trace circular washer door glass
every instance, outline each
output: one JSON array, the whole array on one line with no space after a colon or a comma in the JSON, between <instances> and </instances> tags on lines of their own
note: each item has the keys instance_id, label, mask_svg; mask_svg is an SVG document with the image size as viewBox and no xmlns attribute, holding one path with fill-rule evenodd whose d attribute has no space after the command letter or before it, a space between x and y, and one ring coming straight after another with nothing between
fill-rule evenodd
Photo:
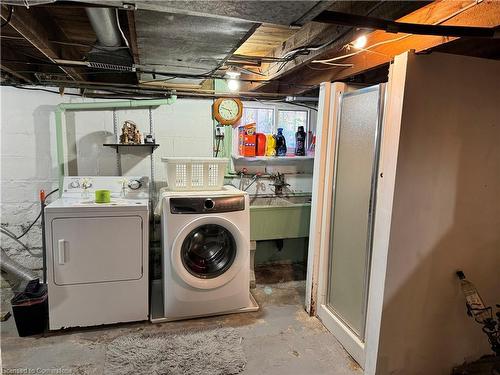
<instances>
[{"instance_id":1,"label":"circular washer door glass","mask_svg":"<svg viewBox=\"0 0 500 375\"><path fill-rule=\"evenodd\" d=\"M184 240L181 247L181 257L184 267L193 275L199 278L207 279L214 278L221 275L230 268L236 256L237 247L233 236L230 231L222 226L215 224L205 224L196 228L189 233Z\"/></svg>"}]
</instances>

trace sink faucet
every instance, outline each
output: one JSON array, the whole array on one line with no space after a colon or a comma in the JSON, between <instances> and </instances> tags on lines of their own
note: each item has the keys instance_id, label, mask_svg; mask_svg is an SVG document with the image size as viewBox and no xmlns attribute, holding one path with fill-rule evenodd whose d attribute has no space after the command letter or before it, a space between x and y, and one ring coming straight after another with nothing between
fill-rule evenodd
<instances>
[{"instance_id":1,"label":"sink faucet","mask_svg":"<svg viewBox=\"0 0 500 375\"><path fill-rule=\"evenodd\" d=\"M239 190L243 190L244 178L247 172L248 172L247 168L243 168L241 172L240 173Z\"/></svg>"},{"instance_id":2,"label":"sink faucet","mask_svg":"<svg viewBox=\"0 0 500 375\"><path fill-rule=\"evenodd\" d=\"M290 186L290 184L286 183L284 174L277 173L276 175L272 175L271 177L274 181L274 183L269 185L276 187L275 188L275 194L278 195L282 195L283 191L283 187Z\"/></svg>"},{"instance_id":3,"label":"sink faucet","mask_svg":"<svg viewBox=\"0 0 500 375\"><path fill-rule=\"evenodd\" d=\"M240 174L240 180L239 189L245 191L246 191L261 177L261 173L259 172L256 173L249 181L246 187L243 188L244 184L244 179L246 176L250 176L246 173L248 173L248 170L245 168L244 167L242 171Z\"/></svg>"}]
</instances>

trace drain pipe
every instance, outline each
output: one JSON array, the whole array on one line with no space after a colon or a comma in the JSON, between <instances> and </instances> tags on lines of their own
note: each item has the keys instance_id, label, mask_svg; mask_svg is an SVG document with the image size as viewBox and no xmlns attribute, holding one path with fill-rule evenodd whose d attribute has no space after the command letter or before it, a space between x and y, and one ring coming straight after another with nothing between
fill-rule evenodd
<instances>
[{"instance_id":1,"label":"drain pipe","mask_svg":"<svg viewBox=\"0 0 500 375\"><path fill-rule=\"evenodd\" d=\"M116 12L115 8L104 8L93 7L89 8L86 8L86 12L92 27L96 34L97 38L97 45L110 49L116 49L120 47L122 43L122 36L120 33L117 21Z\"/></svg>"}]
</instances>

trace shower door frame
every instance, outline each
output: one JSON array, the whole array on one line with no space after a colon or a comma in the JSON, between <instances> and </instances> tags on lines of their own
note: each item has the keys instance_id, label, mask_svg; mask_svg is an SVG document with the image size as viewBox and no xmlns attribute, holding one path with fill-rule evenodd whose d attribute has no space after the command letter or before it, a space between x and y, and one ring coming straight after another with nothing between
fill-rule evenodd
<instances>
[{"instance_id":1,"label":"shower door frame","mask_svg":"<svg viewBox=\"0 0 500 375\"><path fill-rule=\"evenodd\" d=\"M408 53L404 53L395 57L389 68L389 79L385 89L380 138L379 160L376 177L375 213L373 227L372 247L366 311L365 339L363 343L353 332L325 306L328 280L328 264L333 186L334 162L340 95L344 92L352 91L357 88L338 82L321 84L322 88L320 102L329 103L319 107L317 137L317 144L321 146L316 155L313 179L313 201L311 213L311 225L307 271L305 308L312 315L316 315L364 370L364 375L372 375L376 374L381 319L384 302L384 290L396 173L402 112Z\"/></svg>"},{"instance_id":2,"label":"shower door frame","mask_svg":"<svg viewBox=\"0 0 500 375\"><path fill-rule=\"evenodd\" d=\"M376 198L376 190L382 127L385 88L382 84L353 90L339 90L333 99L333 106L337 108L335 116L332 116L333 124L331 131L331 156L329 160L331 164L329 169L330 173L325 178L333 182L324 197L329 201L325 211L331 215L325 221L323 243L325 248L320 257L320 267L318 316L326 327L331 331L362 368L365 361L366 323L370 273L371 267L371 251L373 240L373 233ZM334 224L334 204L336 193L336 185L339 144L343 101L345 96L359 95L375 90L379 91L378 104L378 113L374 141L374 156L371 179L370 199L368 217L367 249L369 253L365 265L367 272L365 283L366 293L363 307L364 311L363 316L365 322L361 333L364 339L361 339L341 316L335 312L333 306L327 306L329 290L329 280L331 276L330 263L331 229Z\"/></svg>"}]
</instances>

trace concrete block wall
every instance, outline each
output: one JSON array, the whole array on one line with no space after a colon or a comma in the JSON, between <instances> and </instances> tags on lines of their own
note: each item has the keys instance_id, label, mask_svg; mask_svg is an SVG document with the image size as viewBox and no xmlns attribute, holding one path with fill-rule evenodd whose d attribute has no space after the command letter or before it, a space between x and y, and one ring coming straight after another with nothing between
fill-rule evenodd
<instances>
[{"instance_id":1,"label":"concrete block wall","mask_svg":"<svg viewBox=\"0 0 500 375\"><path fill-rule=\"evenodd\" d=\"M54 112L58 104L65 102L91 102L97 100L37 91L32 91L6 87L0 87L1 101L1 201L0 205L2 226L18 235L35 219L40 209L38 195L42 188L47 192L57 187L58 180ZM160 145L154 155L156 174L160 187L165 184L164 168L160 160L161 156L212 156L213 123L211 117L212 100L193 100L181 99L169 106L162 106L153 110L155 139ZM114 142L112 111L68 111L65 117L65 147L70 175L118 175L115 149L103 147L103 143ZM124 175L150 175L149 155L142 150L131 154L122 155L122 171ZM42 266L40 259L29 256L26 251L6 236L1 235L1 245L14 259L31 268L38 269ZM149 132L149 118L147 109L135 110L117 110L118 128L122 126L124 120L131 120L137 123L142 132ZM41 248L41 228L39 223L21 240L36 253Z\"/></svg>"},{"instance_id":2,"label":"concrete block wall","mask_svg":"<svg viewBox=\"0 0 500 375\"><path fill-rule=\"evenodd\" d=\"M173 104L152 109L153 129L155 140L160 146L154 153L155 178L159 187L166 185L166 178L164 165L160 158L170 156L183 157L212 157L213 133L211 111L212 100L179 99ZM67 112L66 117L66 144L68 148L68 163L70 175L119 175L117 164L117 155L115 149L101 146L105 143L116 143L117 140L113 132L113 111L89 111ZM147 150L129 150L119 154L123 175L141 175L150 176L150 159ZM149 133L149 115L148 108L140 109L117 110L116 113L119 135L124 121L130 120L136 123L142 134Z\"/></svg>"},{"instance_id":3,"label":"concrete block wall","mask_svg":"<svg viewBox=\"0 0 500 375\"><path fill-rule=\"evenodd\" d=\"M57 186L57 176L55 146L54 110L56 105L63 101L60 96L48 93L1 87L1 98L1 201L0 205L2 226L19 235L37 215L40 209L38 195L40 188L49 191ZM41 268L40 258L34 258L29 255L6 236L1 235L1 246L14 258L30 268ZM41 232L38 224L31 232L22 239L29 247L39 248L41 243Z\"/></svg>"},{"instance_id":4,"label":"concrete block wall","mask_svg":"<svg viewBox=\"0 0 500 375\"><path fill-rule=\"evenodd\" d=\"M0 90L1 102L1 201L0 205L2 226L17 234L22 233L40 211L38 193L41 188L47 192L57 187L58 180L54 112L58 104L66 102L77 103L94 102L99 100L67 95L63 96L42 91L33 91L1 86ZM159 147L154 154L155 175L158 189L167 183L161 156L212 157L213 139L213 123L211 111L212 100L178 99L174 104L153 109L154 133ZM64 117L64 144L69 175L118 175L116 150L101 145L115 142L113 131L113 111L67 111ZM122 175L150 175L150 161L147 153L141 150L121 155ZM135 121L142 133L149 132L149 115L147 109L116 110L119 132L125 119ZM31 257L13 241L1 235L2 247L14 258L30 268L41 268L40 259ZM311 192L311 175L288 175L287 180L293 192ZM36 252L41 247L41 229L39 223L22 240ZM267 194L272 192L266 179L248 189L250 194L260 193ZM226 180L239 187L239 178Z\"/></svg>"}]
</instances>

